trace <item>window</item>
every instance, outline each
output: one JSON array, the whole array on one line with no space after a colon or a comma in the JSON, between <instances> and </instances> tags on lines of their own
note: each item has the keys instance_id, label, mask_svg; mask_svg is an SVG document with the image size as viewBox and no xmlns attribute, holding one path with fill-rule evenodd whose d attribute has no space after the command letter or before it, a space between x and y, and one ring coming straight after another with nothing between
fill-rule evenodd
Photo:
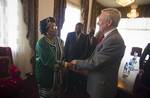
<instances>
[{"instance_id":1,"label":"window","mask_svg":"<svg viewBox=\"0 0 150 98\"><path fill-rule=\"evenodd\" d=\"M17 35L17 31L16 33L17 29L18 22L17 9L18 4L17 0L3 0L1 1L0 2L0 45L3 46L8 46L12 48L12 50L14 50L15 52L17 45L16 47L17 43L16 41L18 36Z\"/></svg>"},{"instance_id":2,"label":"window","mask_svg":"<svg viewBox=\"0 0 150 98\"><path fill-rule=\"evenodd\" d=\"M67 3L67 6L65 14L65 21L63 27L61 31L61 37L64 42L65 42L68 32L71 32L75 30L75 26L79 21L80 23L80 8L77 7L69 3Z\"/></svg>"},{"instance_id":3,"label":"window","mask_svg":"<svg viewBox=\"0 0 150 98\"><path fill-rule=\"evenodd\" d=\"M95 34L96 36L99 30L99 24L98 26L99 17L97 17L96 20L96 25Z\"/></svg>"},{"instance_id":4,"label":"window","mask_svg":"<svg viewBox=\"0 0 150 98\"><path fill-rule=\"evenodd\" d=\"M31 54L31 50L27 38L26 40L27 28L24 22L23 15L22 7L21 2L20 0L0 0L0 46L3 47L10 47L12 51L14 64L15 64L21 69L22 73L32 72L30 62ZM22 75L24 75L23 73Z\"/></svg>"}]
</instances>

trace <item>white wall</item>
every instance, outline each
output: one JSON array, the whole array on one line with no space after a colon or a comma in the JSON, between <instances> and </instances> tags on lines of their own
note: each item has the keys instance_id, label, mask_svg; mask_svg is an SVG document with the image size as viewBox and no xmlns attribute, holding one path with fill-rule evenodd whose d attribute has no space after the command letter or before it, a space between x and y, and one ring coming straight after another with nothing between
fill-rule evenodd
<instances>
[{"instance_id":1,"label":"white wall","mask_svg":"<svg viewBox=\"0 0 150 98\"><path fill-rule=\"evenodd\" d=\"M54 4L54 0L39 0L39 10L38 14L39 12L38 19L38 25L40 21L41 20L47 17L52 16L53 16ZM38 39L42 37L41 36L39 29L38 31L39 31L38 34ZM39 28L39 24L38 27Z\"/></svg>"}]
</instances>

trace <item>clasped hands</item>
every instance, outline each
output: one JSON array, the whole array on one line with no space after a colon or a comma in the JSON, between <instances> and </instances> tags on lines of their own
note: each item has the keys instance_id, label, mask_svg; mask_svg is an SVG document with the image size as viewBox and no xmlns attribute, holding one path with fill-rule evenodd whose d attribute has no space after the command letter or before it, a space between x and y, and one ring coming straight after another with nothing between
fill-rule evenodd
<instances>
[{"instance_id":1,"label":"clasped hands","mask_svg":"<svg viewBox=\"0 0 150 98\"><path fill-rule=\"evenodd\" d=\"M78 73L86 76L88 74L88 70L84 69L77 69L76 65L77 67L76 63L77 65L77 60L73 60L70 62L65 62L65 68L76 72Z\"/></svg>"},{"instance_id":2,"label":"clasped hands","mask_svg":"<svg viewBox=\"0 0 150 98\"><path fill-rule=\"evenodd\" d=\"M77 61L75 60L73 60L69 62L65 62L65 66L64 64L65 68L72 70L76 71L75 70L75 68Z\"/></svg>"}]
</instances>

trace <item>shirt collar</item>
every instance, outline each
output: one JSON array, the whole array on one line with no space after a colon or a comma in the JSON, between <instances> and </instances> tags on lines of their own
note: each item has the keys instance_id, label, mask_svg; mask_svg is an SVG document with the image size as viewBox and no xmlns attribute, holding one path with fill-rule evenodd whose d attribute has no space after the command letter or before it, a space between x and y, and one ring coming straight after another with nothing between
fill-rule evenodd
<instances>
[{"instance_id":1,"label":"shirt collar","mask_svg":"<svg viewBox=\"0 0 150 98\"><path fill-rule=\"evenodd\" d=\"M104 34L104 37L106 37L113 31L117 29L115 28L114 28L110 30Z\"/></svg>"}]
</instances>

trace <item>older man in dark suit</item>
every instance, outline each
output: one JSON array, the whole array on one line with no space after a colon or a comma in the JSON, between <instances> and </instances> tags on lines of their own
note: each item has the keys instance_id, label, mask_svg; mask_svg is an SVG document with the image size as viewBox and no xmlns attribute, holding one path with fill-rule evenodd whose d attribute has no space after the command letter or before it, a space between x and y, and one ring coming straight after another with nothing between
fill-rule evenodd
<instances>
[{"instance_id":1,"label":"older man in dark suit","mask_svg":"<svg viewBox=\"0 0 150 98\"><path fill-rule=\"evenodd\" d=\"M104 37L102 41L97 44L96 48L91 56L85 60L74 60L70 63L68 63L68 67L72 67L76 69L87 69L88 71L88 77L87 90L91 98L114 98L114 97L116 93L117 84L118 76L118 71L121 60L124 55L125 47L124 42L122 38L117 29L117 27L121 17L121 13L116 9L112 8L105 8L107 9L103 9L100 16L99 17L99 21L98 23L99 27L99 31L104 34Z\"/></svg>"}]
</instances>

